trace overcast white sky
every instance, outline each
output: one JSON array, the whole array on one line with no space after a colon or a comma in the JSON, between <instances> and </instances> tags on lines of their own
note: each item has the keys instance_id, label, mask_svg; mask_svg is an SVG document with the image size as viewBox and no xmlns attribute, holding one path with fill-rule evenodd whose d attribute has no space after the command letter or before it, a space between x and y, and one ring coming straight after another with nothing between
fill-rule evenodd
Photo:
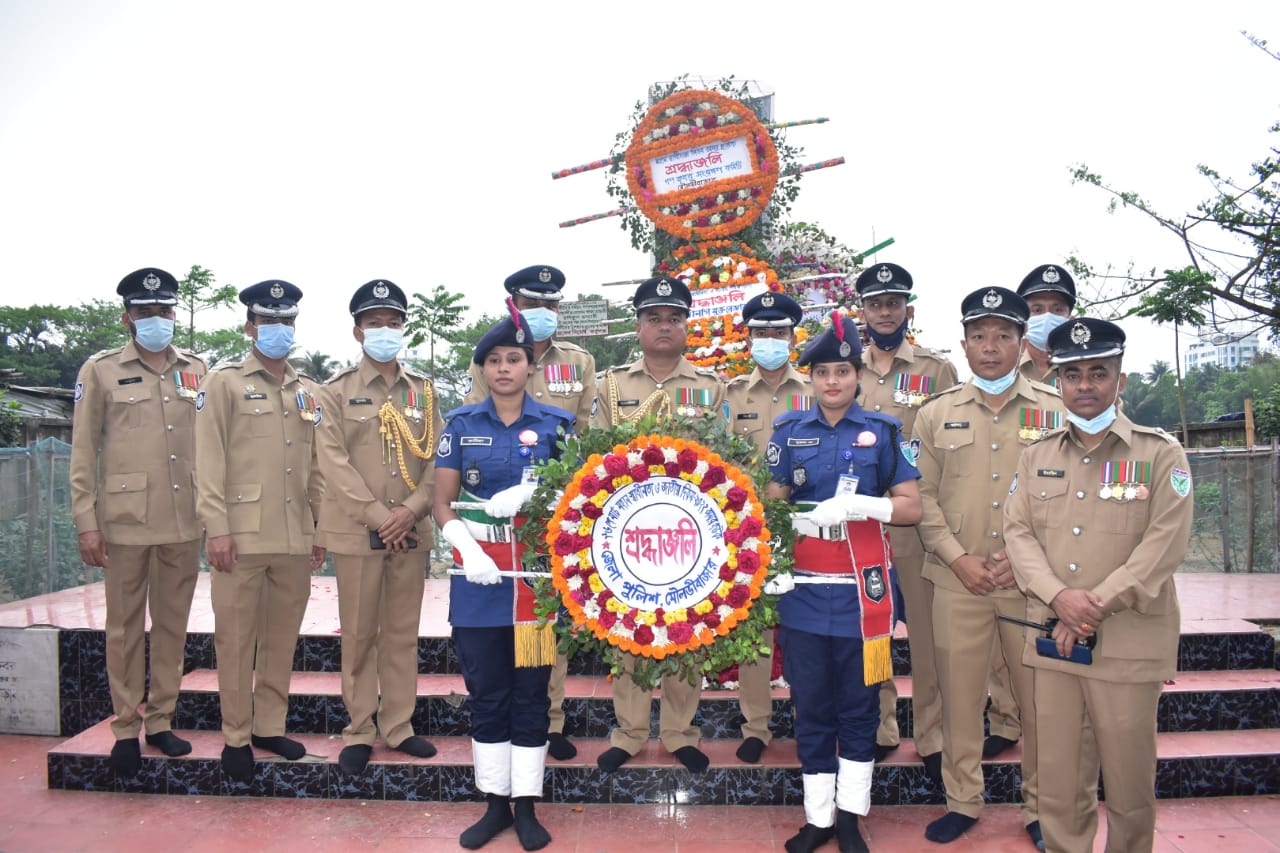
<instances>
[{"instance_id":1,"label":"overcast white sky","mask_svg":"<svg viewBox=\"0 0 1280 853\"><path fill-rule=\"evenodd\" d=\"M1014 287L1031 267L1075 253L1095 265L1181 266L1180 246L1135 213L1108 214L1102 192L1070 183L1068 168L1079 161L1174 213L1187 210L1208 191L1194 169L1202 161L1238 177L1276 141L1265 131L1280 115L1280 67L1238 35L1243 28L1280 45L1280 3L809 3L555 3L103 2L0 0L0 276L7 305L112 298L119 277L140 266L158 265L180 275L197 263L239 288L275 276L304 289L298 342L345 360L357 355L345 306L357 285L379 276L424 293L438 283L466 293L475 312L496 309L504 276L528 264L551 263L567 272L569 293L599 292L601 282L645 276L647 264L613 219L560 230L559 221L612 209L602 170L552 182L550 171L605 156L650 82L686 73L757 80L774 91L777 120L830 117L830 124L788 131L810 162L844 155L847 165L806 175L794 217L818 223L856 250L892 235L897 242L877 258L903 264L915 275L922 343L958 351L958 305L963 294L990 283ZM1172 332L1132 322L1130 370L1173 358Z\"/></svg>"}]
</instances>

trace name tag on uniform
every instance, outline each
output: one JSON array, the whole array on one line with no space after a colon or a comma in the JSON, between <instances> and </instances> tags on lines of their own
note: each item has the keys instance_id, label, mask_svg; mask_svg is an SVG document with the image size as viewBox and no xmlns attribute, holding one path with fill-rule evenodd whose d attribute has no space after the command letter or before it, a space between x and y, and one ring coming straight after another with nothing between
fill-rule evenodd
<instances>
[{"instance_id":1,"label":"name tag on uniform","mask_svg":"<svg viewBox=\"0 0 1280 853\"><path fill-rule=\"evenodd\" d=\"M119 385L127 385L141 383L144 379L140 376L135 377L130 377L117 380Z\"/></svg>"},{"instance_id":2,"label":"name tag on uniform","mask_svg":"<svg viewBox=\"0 0 1280 853\"><path fill-rule=\"evenodd\" d=\"M640 401L639 399L627 399L623 400L619 400L618 403L619 406L634 406L639 405Z\"/></svg>"},{"instance_id":3,"label":"name tag on uniform","mask_svg":"<svg viewBox=\"0 0 1280 853\"><path fill-rule=\"evenodd\" d=\"M753 420L758 419L758 413L752 412L750 413L740 413L735 417L739 420Z\"/></svg>"},{"instance_id":4,"label":"name tag on uniform","mask_svg":"<svg viewBox=\"0 0 1280 853\"><path fill-rule=\"evenodd\" d=\"M966 421L953 421L944 423L944 429L966 429L970 427L970 422Z\"/></svg>"},{"instance_id":5,"label":"name tag on uniform","mask_svg":"<svg viewBox=\"0 0 1280 853\"><path fill-rule=\"evenodd\" d=\"M795 438L789 437L786 444L790 447L802 447L819 446L821 439L817 437L809 438Z\"/></svg>"},{"instance_id":6,"label":"name tag on uniform","mask_svg":"<svg viewBox=\"0 0 1280 853\"><path fill-rule=\"evenodd\" d=\"M373 401L372 398L362 397L360 398L350 398L348 401L348 405L372 405Z\"/></svg>"},{"instance_id":7,"label":"name tag on uniform","mask_svg":"<svg viewBox=\"0 0 1280 853\"><path fill-rule=\"evenodd\" d=\"M1065 470L1040 468L1036 472L1038 477L1057 478L1065 478Z\"/></svg>"},{"instance_id":8,"label":"name tag on uniform","mask_svg":"<svg viewBox=\"0 0 1280 853\"><path fill-rule=\"evenodd\" d=\"M249 400L263 400L267 399L267 393L257 392L255 393L244 393L244 399Z\"/></svg>"},{"instance_id":9,"label":"name tag on uniform","mask_svg":"<svg viewBox=\"0 0 1280 853\"><path fill-rule=\"evenodd\" d=\"M462 447L473 446L491 446L494 439L490 436L463 436L459 439Z\"/></svg>"}]
</instances>

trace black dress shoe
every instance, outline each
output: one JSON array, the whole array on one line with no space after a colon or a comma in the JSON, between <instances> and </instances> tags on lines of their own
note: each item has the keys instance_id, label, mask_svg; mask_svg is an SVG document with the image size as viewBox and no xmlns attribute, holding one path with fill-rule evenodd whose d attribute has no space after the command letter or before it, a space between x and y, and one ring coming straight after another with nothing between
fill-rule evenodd
<instances>
[{"instance_id":1,"label":"black dress shoe","mask_svg":"<svg viewBox=\"0 0 1280 853\"><path fill-rule=\"evenodd\" d=\"M676 749L673 754L689 771L696 774L704 772L709 767L709 758L698 747L687 746Z\"/></svg>"},{"instance_id":2,"label":"black dress shoe","mask_svg":"<svg viewBox=\"0 0 1280 853\"><path fill-rule=\"evenodd\" d=\"M344 747L339 754L338 761L340 769L347 773L352 774L362 773L366 768L371 756L372 746L364 744L351 744Z\"/></svg>"},{"instance_id":3,"label":"black dress shoe","mask_svg":"<svg viewBox=\"0 0 1280 853\"><path fill-rule=\"evenodd\" d=\"M141 768L141 755L139 742L136 736L117 740L111 750L109 758L109 767L116 776L126 778L135 777Z\"/></svg>"},{"instance_id":4,"label":"black dress shoe","mask_svg":"<svg viewBox=\"0 0 1280 853\"><path fill-rule=\"evenodd\" d=\"M612 747L600 754L597 760L598 767L606 773L611 773L615 771L628 761L632 756L624 750L618 747Z\"/></svg>"},{"instance_id":5,"label":"black dress shoe","mask_svg":"<svg viewBox=\"0 0 1280 853\"><path fill-rule=\"evenodd\" d=\"M983 758L988 759L994 758L1014 746L1018 740L1011 740L1002 736L996 735L990 735L984 741L982 752Z\"/></svg>"},{"instance_id":6,"label":"black dress shoe","mask_svg":"<svg viewBox=\"0 0 1280 853\"><path fill-rule=\"evenodd\" d=\"M930 823L927 827L925 833L926 839L933 842L943 844L955 841L976 823L977 819L955 812L947 812L944 816Z\"/></svg>"},{"instance_id":7,"label":"black dress shoe","mask_svg":"<svg viewBox=\"0 0 1280 853\"><path fill-rule=\"evenodd\" d=\"M1026 826L1025 828L1036 849L1042 851L1046 849L1041 830L1039 820L1036 820Z\"/></svg>"},{"instance_id":8,"label":"black dress shoe","mask_svg":"<svg viewBox=\"0 0 1280 853\"><path fill-rule=\"evenodd\" d=\"M252 780L254 769L254 761L252 749L249 745L237 747L224 745L221 756L221 767L224 774L231 780L244 783Z\"/></svg>"},{"instance_id":9,"label":"black dress shoe","mask_svg":"<svg viewBox=\"0 0 1280 853\"><path fill-rule=\"evenodd\" d=\"M923 763L927 778L933 783L935 787L943 788L943 782L941 772L942 753L939 751L928 755L922 756Z\"/></svg>"},{"instance_id":10,"label":"black dress shoe","mask_svg":"<svg viewBox=\"0 0 1280 853\"><path fill-rule=\"evenodd\" d=\"M785 848L789 853L812 853L835 837L836 830L835 826L821 828L807 822L797 834L786 841Z\"/></svg>"},{"instance_id":11,"label":"black dress shoe","mask_svg":"<svg viewBox=\"0 0 1280 853\"><path fill-rule=\"evenodd\" d=\"M577 748L566 736L558 732L548 734L548 753L554 760L565 761L574 758L577 754Z\"/></svg>"},{"instance_id":12,"label":"black dress shoe","mask_svg":"<svg viewBox=\"0 0 1280 853\"><path fill-rule=\"evenodd\" d=\"M415 757L426 758L433 757L437 752L437 748L429 741L419 736L414 735L405 739L399 744L392 748Z\"/></svg>"},{"instance_id":13,"label":"black dress shoe","mask_svg":"<svg viewBox=\"0 0 1280 853\"><path fill-rule=\"evenodd\" d=\"M304 757L306 753L305 748L301 742L282 736L265 736L251 735L251 741L252 745L279 755L291 761L295 761Z\"/></svg>"},{"instance_id":14,"label":"black dress shoe","mask_svg":"<svg viewBox=\"0 0 1280 853\"><path fill-rule=\"evenodd\" d=\"M749 737L738 747L735 754L738 759L743 762L752 764L757 763L761 760L762 754L766 747L764 743L761 739L754 737Z\"/></svg>"},{"instance_id":15,"label":"black dress shoe","mask_svg":"<svg viewBox=\"0 0 1280 853\"><path fill-rule=\"evenodd\" d=\"M190 742L175 735L170 731L165 731L152 734L146 734L145 739L147 744L159 748L167 757L175 757L189 754L192 749Z\"/></svg>"}]
</instances>

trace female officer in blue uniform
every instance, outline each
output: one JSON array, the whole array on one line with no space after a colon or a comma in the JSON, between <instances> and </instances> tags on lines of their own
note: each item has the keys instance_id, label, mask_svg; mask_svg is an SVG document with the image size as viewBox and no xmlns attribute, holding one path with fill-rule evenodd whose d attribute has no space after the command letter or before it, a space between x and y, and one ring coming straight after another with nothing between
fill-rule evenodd
<instances>
[{"instance_id":1,"label":"female officer in blue uniform","mask_svg":"<svg viewBox=\"0 0 1280 853\"><path fill-rule=\"evenodd\" d=\"M507 302L511 313L481 338L472 359L481 369L491 394L483 401L450 412L437 450L434 516L465 575L451 579L449 616L455 647L469 695L476 787L486 795L488 806L483 818L460 835L462 847L476 850L513 823L524 850L546 847L551 838L534 814L534 799L541 796L549 725L548 681L555 653L554 635L533 618L531 589L525 581L500 576L498 571L520 569L519 550L513 540L512 518L534 491L533 465L557 455L556 443L561 434L573 432L573 414L536 401L524 392L532 367L533 338L526 320ZM464 510L465 520L451 505L460 500L477 502L478 511Z\"/></svg>"},{"instance_id":2,"label":"female officer in blue uniform","mask_svg":"<svg viewBox=\"0 0 1280 853\"><path fill-rule=\"evenodd\" d=\"M863 367L856 323L835 311L832 325L800 355L799 366L810 365L815 407L780 416L766 454L771 476L767 497L817 505L795 516L797 572L803 575L832 575L834 582L796 584L792 575L779 575L764 590L780 595L778 643L795 710L795 735L803 776L806 825L785 844L789 853L809 853L836 836L841 851L868 851L858 829L857 816L868 814L879 710L877 685L891 674L889 643L899 611L888 537L880 523L910 525L919 522L922 512L914 455L895 418L863 410L855 401Z\"/></svg>"}]
</instances>

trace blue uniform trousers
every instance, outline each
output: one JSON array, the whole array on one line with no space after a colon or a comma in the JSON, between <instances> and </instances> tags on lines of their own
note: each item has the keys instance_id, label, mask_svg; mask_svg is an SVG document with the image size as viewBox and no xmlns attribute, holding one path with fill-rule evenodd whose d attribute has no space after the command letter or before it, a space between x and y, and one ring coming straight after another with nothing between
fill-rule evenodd
<instances>
[{"instance_id":1,"label":"blue uniform trousers","mask_svg":"<svg viewBox=\"0 0 1280 853\"><path fill-rule=\"evenodd\" d=\"M861 762L874 761L875 737L879 722L879 685L864 685L862 639L806 633L784 625L779 627L777 643L782 648L784 675L790 686L795 718L794 723L797 751L804 774L837 773L839 758Z\"/></svg>"},{"instance_id":2,"label":"blue uniform trousers","mask_svg":"<svg viewBox=\"0 0 1280 853\"><path fill-rule=\"evenodd\" d=\"M453 628L453 639L469 699L472 738L479 743L501 743L509 741L516 747L541 747L546 744L549 726L549 710L548 685L551 667L515 667L514 626Z\"/></svg>"}]
</instances>

